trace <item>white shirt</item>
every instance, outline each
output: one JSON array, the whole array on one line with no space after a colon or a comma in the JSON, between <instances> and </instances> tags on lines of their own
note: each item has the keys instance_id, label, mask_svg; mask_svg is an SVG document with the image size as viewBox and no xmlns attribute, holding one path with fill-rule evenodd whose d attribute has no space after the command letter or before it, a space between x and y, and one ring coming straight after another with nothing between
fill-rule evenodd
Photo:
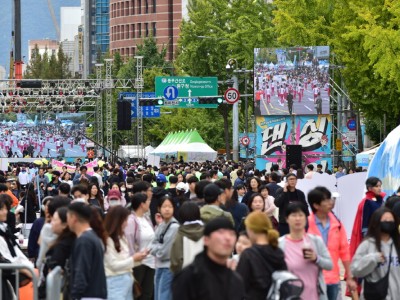
<instances>
[{"instance_id":1,"label":"white shirt","mask_svg":"<svg viewBox=\"0 0 400 300\"><path fill-rule=\"evenodd\" d=\"M117 252L114 242L109 236L107 239L107 246L106 251L104 255L104 264L106 276L114 276L123 274L128 273L132 274L132 269L134 265L134 261L132 257L129 253L129 248L125 237L120 239L120 252Z\"/></svg>"},{"instance_id":2,"label":"white shirt","mask_svg":"<svg viewBox=\"0 0 400 300\"><path fill-rule=\"evenodd\" d=\"M140 229L138 229L140 236L141 245L141 249L139 249L139 252L143 251L149 248L152 242L155 237L155 233L153 229L147 220L143 217L137 217L139 224ZM155 268L155 257L149 254L144 260L143 258L142 264L147 266L153 269Z\"/></svg>"},{"instance_id":3,"label":"white shirt","mask_svg":"<svg viewBox=\"0 0 400 300\"><path fill-rule=\"evenodd\" d=\"M25 185L29 183L29 176L27 172L26 171L24 172L20 172L18 176L18 179L21 185Z\"/></svg>"}]
</instances>

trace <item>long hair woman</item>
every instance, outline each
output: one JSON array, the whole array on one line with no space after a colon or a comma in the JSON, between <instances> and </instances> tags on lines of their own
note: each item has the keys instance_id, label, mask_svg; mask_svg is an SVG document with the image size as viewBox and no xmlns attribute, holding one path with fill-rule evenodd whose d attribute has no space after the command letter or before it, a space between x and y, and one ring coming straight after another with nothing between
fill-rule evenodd
<instances>
[{"instance_id":1,"label":"long hair woman","mask_svg":"<svg viewBox=\"0 0 400 300\"><path fill-rule=\"evenodd\" d=\"M400 293L400 288L399 284L400 272L399 258L400 250L399 225L399 220L389 208L381 207L372 214L367 234L363 242L358 247L351 263L351 270L353 275L359 278L364 278L361 299L396 299ZM384 278L388 274L388 288L385 290L378 290L373 288L371 293L368 282L376 282ZM374 292L381 292L382 294L374 294Z\"/></svg>"},{"instance_id":2,"label":"long hair woman","mask_svg":"<svg viewBox=\"0 0 400 300\"><path fill-rule=\"evenodd\" d=\"M105 269L107 280L107 290L108 300L131 300L133 296L132 291L133 283L132 268L134 267L134 263L142 260L147 254L147 252L138 252L130 256L128 243L125 236L124 231L128 223L127 221L130 211L122 206L116 206L110 208L106 216L104 225L108 234L107 243L107 249L104 258Z\"/></svg>"},{"instance_id":3,"label":"long hair woman","mask_svg":"<svg viewBox=\"0 0 400 300\"><path fill-rule=\"evenodd\" d=\"M248 214L249 210L247 206L243 203L240 203L238 199L238 192L236 188L233 192L232 197L228 199L225 205L226 210L231 213L235 223L235 228L236 232L239 232L240 227L245 218Z\"/></svg>"},{"instance_id":4,"label":"long hair woman","mask_svg":"<svg viewBox=\"0 0 400 300\"><path fill-rule=\"evenodd\" d=\"M311 234L306 233L305 229L307 220L306 209L302 203L298 202L293 202L288 205L286 212L286 218L289 228L289 234L282 236L279 240L279 246L285 254L285 261L289 270L300 278L304 284L304 289L301 295L301 299L314 300L328 300L327 292L322 270L330 270L334 267L328 251L321 237Z\"/></svg>"},{"instance_id":5,"label":"long hair woman","mask_svg":"<svg viewBox=\"0 0 400 300\"><path fill-rule=\"evenodd\" d=\"M98 207L101 208L101 209L103 213L105 209L104 204L104 199L101 191L96 183L90 183L88 187L89 193L89 197L88 201L90 205L93 205Z\"/></svg>"},{"instance_id":6,"label":"long hair woman","mask_svg":"<svg viewBox=\"0 0 400 300\"><path fill-rule=\"evenodd\" d=\"M252 177L247 180L247 192L244 196L241 203L248 204L248 202L253 193L258 193L259 191L259 189L262 184L261 180L259 178L255 177Z\"/></svg>"},{"instance_id":7,"label":"long hair woman","mask_svg":"<svg viewBox=\"0 0 400 300\"><path fill-rule=\"evenodd\" d=\"M70 231L67 222L67 207L59 207L53 215L51 222L51 231L58 237L55 241L49 248L46 254L45 262L41 274L41 278L39 288L39 298L45 298L46 292L46 277L49 272L57 266L59 266L66 272L66 267L76 236L73 232ZM66 292L63 294L67 295L68 286L64 285L63 291ZM68 279L68 276L64 277Z\"/></svg>"},{"instance_id":8,"label":"long hair woman","mask_svg":"<svg viewBox=\"0 0 400 300\"><path fill-rule=\"evenodd\" d=\"M245 220L246 230L249 238L253 246L243 251L240 258L236 271L241 275L244 280L246 295L248 299L265 299L272 282L271 276L273 271L287 269L284 257L284 253L279 249L278 244L279 233L273 229L271 222L267 215L261 211L254 211L248 215Z\"/></svg>"},{"instance_id":9,"label":"long hair woman","mask_svg":"<svg viewBox=\"0 0 400 300\"><path fill-rule=\"evenodd\" d=\"M33 223L36 219L36 213L39 209L37 197L34 190L34 186L32 183L28 183L26 193L21 202L20 205L24 207L25 210L26 207L26 211L24 210L24 212L20 213L20 217L21 223Z\"/></svg>"},{"instance_id":10,"label":"long hair woman","mask_svg":"<svg viewBox=\"0 0 400 300\"><path fill-rule=\"evenodd\" d=\"M136 192L130 199L132 212L130 214L128 218L128 224L124 231L127 239L130 255L133 255L137 252L147 252L155 236L153 225L148 215L151 198L151 184L142 182L139 184L143 184L143 192ZM142 261L141 265L134 268L134 277L140 285L142 289L142 296L138 299L145 300L149 300L153 299L154 287L155 259L153 255L149 255Z\"/></svg>"},{"instance_id":11,"label":"long hair woman","mask_svg":"<svg viewBox=\"0 0 400 300\"><path fill-rule=\"evenodd\" d=\"M170 254L172 245L179 227L178 221L173 217L174 211L174 202L172 198L168 196L164 196L158 206L159 212L162 218L162 222L160 223L155 232L155 238L152 243L150 253L156 257L155 289L155 300L168 300L172 299L172 292L171 287L173 276L172 272L170 270Z\"/></svg>"}]
</instances>

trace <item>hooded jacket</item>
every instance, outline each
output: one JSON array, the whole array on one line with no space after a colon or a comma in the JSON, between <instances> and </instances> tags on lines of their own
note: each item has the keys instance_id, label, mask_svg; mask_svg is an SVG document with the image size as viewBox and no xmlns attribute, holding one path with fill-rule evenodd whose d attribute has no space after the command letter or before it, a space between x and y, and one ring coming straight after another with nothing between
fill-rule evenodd
<instances>
[{"instance_id":1,"label":"hooded jacket","mask_svg":"<svg viewBox=\"0 0 400 300\"><path fill-rule=\"evenodd\" d=\"M275 248L269 245L257 245L257 244L247 249L240 255L239 262L236 271L240 274L244 281L246 295L246 299L252 299L256 300L261 299L266 299L266 297L272 282L272 273L277 270L287 270L286 264L283 251L279 248Z\"/></svg>"},{"instance_id":2,"label":"hooded jacket","mask_svg":"<svg viewBox=\"0 0 400 300\"><path fill-rule=\"evenodd\" d=\"M206 223L212 219L223 216L231 220L232 224L235 225L233 218L231 213L225 211L219 207L215 205L204 205L200 210L202 222Z\"/></svg>"},{"instance_id":3,"label":"hooded jacket","mask_svg":"<svg viewBox=\"0 0 400 300\"><path fill-rule=\"evenodd\" d=\"M185 225L181 225L177 233L171 249L171 264L170 268L173 273L177 273L182 270L185 256L192 256L192 261L187 262L185 261L186 264L190 264L198 253L193 253L193 249L187 249L188 247L190 248L190 244L184 243L184 238L191 240L195 243L199 243L200 253L203 249L203 234L204 226L199 223L192 223Z\"/></svg>"}]
</instances>

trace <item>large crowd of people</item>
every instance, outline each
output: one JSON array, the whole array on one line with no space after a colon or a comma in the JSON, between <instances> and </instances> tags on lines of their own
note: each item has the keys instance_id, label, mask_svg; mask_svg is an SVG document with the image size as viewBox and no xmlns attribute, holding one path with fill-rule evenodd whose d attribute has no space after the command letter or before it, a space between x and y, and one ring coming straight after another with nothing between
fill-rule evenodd
<instances>
[{"instance_id":1,"label":"large crowd of people","mask_svg":"<svg viewBox=\"0 0 400 300\"><path fill-rule=\"evenodd\" d=\"M348 234L333 210L335 204L330 190L320 185L306 194L296 187L300 171L295 166L281 171L276 164L269 170L258 171L253 164L216 161L201 163L164 163L160 168L140 163L123 166L117 163L94 168L94 174L88 175L86 166L79 166L72 175L65 166L61 173L48 166L15 165L6 172L0 171L0 257L2 263L18 263L37 269L39 299L46 299L48 274L59 265L63 271L63 287L56 292L65 299L153 299L157 300L182 299L276 299L333 300L342 299L341 277L344 276L348 295L360 294L362 299L396 299L400 293L400 271L398 256L400 249L399 229L400 197L395 195L386 199L381 190L382 181L374 176L367 179L365 198L360 201L352 232ZM19 287L15 285L13 274L2 275L1 299L11 299L17 289L22 289L33 276L29 271L21 270ZM31 223L26 250L19 230L25 223ZM308 165L306 179L321 170ZM338 178L346 174L342 168L334 175Z\"/></svg>"},{"instance_id":2,"label":"large crowd of people","mask_svg":"<svg viewBox=\"0 0 400 300\"><path fill-rule=\"evenodd\" d=\"M85 156L86 146L87 140L83 135L85 128L77 124L65 126L61 126L59 122L54 124L43 124L32 126L28 126L25 124L0 124L0 153L1 157L26 158L24 157L37 158L45 157L49 158L64 157L68 150L69 156Z\"/></svg>"},{"instance_id":3,"label":"large crowd of people","mask_svg":"<svg viewBox=\"0 0 400 300\"><path fill-rule=\"evenodd\" d=\"M254 82L255 86L255 104L256 114L263 115L268 114L261 111L262 103L266 105L271 103L283 107L286 103L289 110L289 114L292 114L293 102L296 101L300 103L305 100L305 92L312 95L317 115L322 113L322 93L327 96L329 102L330 93L329 76L327 69L321 68L317 66L299 66L291 69L276 67L272 67L261 65L255 68ZM295 112L298 114L310 112L300 110Z\"/></svg>"}]
</instances>

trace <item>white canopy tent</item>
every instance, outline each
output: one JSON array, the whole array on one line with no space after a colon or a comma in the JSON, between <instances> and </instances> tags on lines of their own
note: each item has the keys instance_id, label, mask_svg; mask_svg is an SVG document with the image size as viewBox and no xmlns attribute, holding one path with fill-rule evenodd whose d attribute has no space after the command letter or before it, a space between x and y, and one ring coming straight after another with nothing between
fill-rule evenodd
<instances>
[{"instance_id":1,"label":"white canopy tent","mask_svg":"<svg viewBox=\"0 0 400 300\"><path fill-rule=\"evenodd\" d=\"M150 154L159 156L164 159L168 155L169 157L174 156L178 161L181 157L185 161L196 161L200 162L208 160L212 161L216 159L218 153L210 147L202 138L196 130L191 130L189 131L185 131L179 132L169 133L159 146L153 151Z\"/></svg>"}]
</instances>

